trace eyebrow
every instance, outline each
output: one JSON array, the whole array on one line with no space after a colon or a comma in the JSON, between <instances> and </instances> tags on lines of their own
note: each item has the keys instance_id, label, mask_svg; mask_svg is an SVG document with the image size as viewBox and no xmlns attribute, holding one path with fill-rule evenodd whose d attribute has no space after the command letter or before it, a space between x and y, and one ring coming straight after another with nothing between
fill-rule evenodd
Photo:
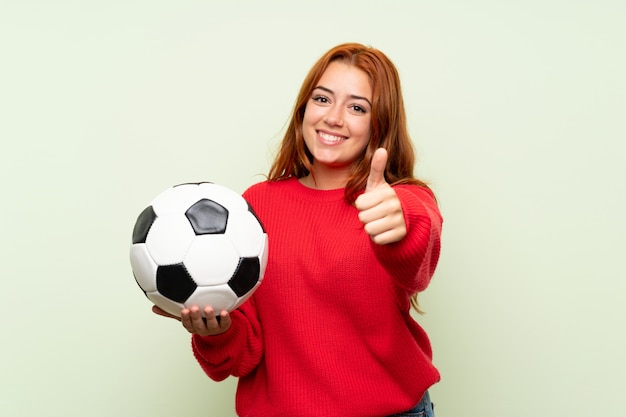
<instances>
[{"instance_id":1,"label":"eyebrow","mask_svg":"<svg viewBox=\"0 0 626 417\"><path fill-rule=\"evenodd\" d=\"M349 95L350 98L355 99L363 100L367 102L371 107L372 105L370 101L370 100L365 97L360 96L352 94L353 95ZM319 85L314 88L315 89L320 89L327 92L331 94L335 94L334 91L326 87Z\"/></svg>"}]
</instances>

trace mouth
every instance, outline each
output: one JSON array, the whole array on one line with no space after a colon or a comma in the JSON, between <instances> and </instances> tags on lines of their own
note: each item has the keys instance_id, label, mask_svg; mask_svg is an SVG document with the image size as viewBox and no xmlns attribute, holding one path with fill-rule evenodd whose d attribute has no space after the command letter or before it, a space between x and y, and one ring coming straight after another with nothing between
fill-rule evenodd
<instances>
[{"instance_id":1,"label":"mouth","mask_svg":"<svg viewBox=\"0 0 626 417\"><path fill-rule=\"evenodd\" d=\"M334 135L320 131L317 132L319 136L324 142L331 143L337 143L347 139L347 137Z\"/></svg>"}]
</instances>

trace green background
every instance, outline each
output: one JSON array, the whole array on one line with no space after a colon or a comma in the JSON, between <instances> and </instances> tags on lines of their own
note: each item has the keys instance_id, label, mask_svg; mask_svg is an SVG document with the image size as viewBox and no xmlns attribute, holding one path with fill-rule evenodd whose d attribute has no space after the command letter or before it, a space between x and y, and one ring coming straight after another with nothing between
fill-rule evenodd
<instances>
[{"instance_id":1,"label":"green background","mask_svg":"<svg viewBox=\"0 0 626 417\"><path fill-rule=\"evenodd\" d=\"M418 318L431 337L443 381L431 389L439 417L474 416L489 417L623 415L623 390L626 386L625 277L625 202L626 6L622 1L316 1L26 1L0 3L0 237L1 275L0 412L1 416L233 416L235 379L212 383L193 361L188 334L177 323L155 316L132 278L128 258L131 230L137 215L158 192L178 182L211 180L241 192L266 173L300 84L312 63L330 47L349 40L370 44L386 52L400 70L412 135L419 155L417 171L436 191L445 220L441 263L430 288L420 298L427 315Z\"/></svg>"}]
</instances>

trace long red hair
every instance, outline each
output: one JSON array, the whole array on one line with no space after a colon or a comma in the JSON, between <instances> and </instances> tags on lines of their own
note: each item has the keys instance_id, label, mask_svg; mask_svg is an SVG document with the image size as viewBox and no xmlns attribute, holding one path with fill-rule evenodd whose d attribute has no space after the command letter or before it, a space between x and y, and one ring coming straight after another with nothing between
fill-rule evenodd
<instances>
[{"instance_id":1,"label":"long red hair","mask_svg":"<svg viewBox=\"0 0 626 417\"><path fill-rule=\"evenodd\" d=\"M302 131L302 125L306 106L316 85L331 62L339 61L353 66L365 72L369 77L372 89L372 113L370 131L370 140L361 158L352 165L350 176L345 187L346 202L353 203L360 191L364 190L370 170L371 159L375 150L383 146L388 152L388 161L385 172L385 180L391 184L414 184L427 187L425 183L415 178L413 172L415 161L415 153L407 128L405 111L398 72L394 65L385 54L374 48L355 43L347 43L336 46L324 54L311 68L301 87L294 106L291 117L277 155L269 171L268 180L275 181L292 177L301 178L313 172L312 156L305 144Z\"/></svg>"}]
</instances>

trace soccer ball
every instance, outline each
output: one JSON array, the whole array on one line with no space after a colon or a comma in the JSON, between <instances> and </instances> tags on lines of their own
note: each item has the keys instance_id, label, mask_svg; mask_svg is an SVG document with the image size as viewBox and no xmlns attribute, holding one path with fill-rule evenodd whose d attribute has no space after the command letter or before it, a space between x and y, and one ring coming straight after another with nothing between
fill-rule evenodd
<instances>
[{"instance_id":1,"label":"soccer ball","mask_svg":"<svg viewBox=\"0 0 626 417\"><path fill-rule=\"evenodd\" d=\"M130 262L135 280L150 301L170 314L180 317L181 308L197 305L202 309L206 306L212 306L217 313L222 310L232 311L248 299L261 283L267 263L268 239L262 225L245 199L234 191L214 183L204 182L177 185L160 193L138 217L133 230L130 252Z\"/></svg>"}]
</instances>

